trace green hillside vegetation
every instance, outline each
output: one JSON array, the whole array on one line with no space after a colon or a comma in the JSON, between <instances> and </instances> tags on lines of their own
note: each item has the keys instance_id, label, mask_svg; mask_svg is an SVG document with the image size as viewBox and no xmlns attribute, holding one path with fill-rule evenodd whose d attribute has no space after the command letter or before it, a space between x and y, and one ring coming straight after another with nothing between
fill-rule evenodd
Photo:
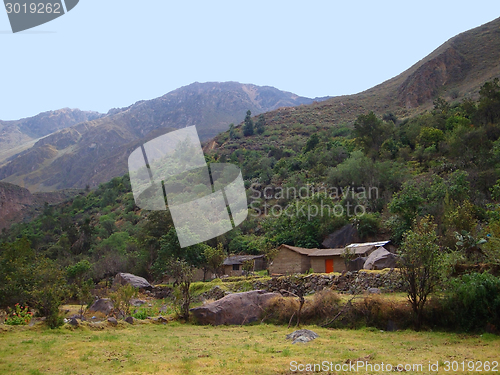
<instances>
[{"instance_id":1,"label":"green hillside vegetation","mask_svg":"<svg viewBox=\"0 0 500 375\"><path fill-rule=\"evenodd\" d=\"M118 272L131 272L159 282L168 270L169 259L181 258L194 267L210 270L210 260L205 258L217 248L226 253L266 254L271 259L274 248L282 243L307 247L318 247L326 235L350 222L357 226L361 238L390 238L400 244L414 224L424 217L437 227L436 243L447 265L487 263L494 266L500 264L500 181L500 88L498 79L483 85L477 102L469 100L453 103L437 98L432 111L401 121L389 113L381 119L372 113L360 115L351 127L347 124L331 128L324 126L306 126L296 123L286 125L286 130L272 125L265 115L253 120L248 116L246 123L252 122L257 130L245 137L242 124L216 138L217 146L206 153L207 162L232 162L242 167L249 200L249 217L240 227L206 243L181 249L169 213L141 211L134 203L128 176L116 178L92 191L88 189L63 204L45 207L43 214L30 223L14 225L9 231L3 231L0 246L0 300L3 307L26 302L48 316L55 315L59 304L66 300L88 300L87 285L108 279ZM323 205L333 208L328 215L317 211ZM277 214L286 209L287 214Z\"/></svg>"}]
</instances>

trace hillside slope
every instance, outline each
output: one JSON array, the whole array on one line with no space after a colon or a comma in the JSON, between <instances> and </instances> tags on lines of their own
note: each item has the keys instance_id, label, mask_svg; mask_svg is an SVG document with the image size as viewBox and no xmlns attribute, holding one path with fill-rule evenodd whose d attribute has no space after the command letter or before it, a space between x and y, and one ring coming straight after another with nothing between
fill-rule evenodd
<instances>
[{"instance_id":1,"label":"hillside slope","mask_svg":"<svg viewBox=\"0 0 500 375\"><path fill-rule=\"evenodd\" d=\"M406 118L432 108L434 98L440 96L451 102L468 98L477 99L479 88L485 82L500 76L500 17L491 22L460 34L450 39L430 54L399 75L363 92L352 95L340 96L306 106L279 109L265 114L266 121L269 131L267 136L259 137L258 142L248 143L249 139L243 138L235 142L227 142L225 136L221 135L206 146L205 151L220 149L224 153L225 148L233 149L240 148L262 149L271 145L275 147L285 147L284 137L273 138L272 135L291 135L293 124L299 124L303 127L313 126L319 129L330 129L352 123L360 115L372 111L379 116L391 112L399 118ZM296 136L302 136L301 132L297 132Z\"/></svg>"}]
</instances>

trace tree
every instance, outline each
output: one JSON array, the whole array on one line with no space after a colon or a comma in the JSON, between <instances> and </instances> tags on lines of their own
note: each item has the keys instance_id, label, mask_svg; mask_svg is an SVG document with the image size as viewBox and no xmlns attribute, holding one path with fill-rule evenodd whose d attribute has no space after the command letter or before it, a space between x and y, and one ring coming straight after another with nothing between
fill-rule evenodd
<instances>
[{"instance_id":1,"label":"tree","mask_svg":"<svg viewBox=\"0 0 500 375\"><path fill-rule=\"evenodd\" d=\"M250 136L254 134L254 128L253 121L251 117L251 112L249 109L246 114L245 121L244 119L243 132L244 136Z\"/></svg>"},{"instance_id":2,"label":"tree","mask_svg":"<svg viewBox=\"0 0 500 375\"><path fill-rule=\"evenodd\" d=\"M193 267L189 265L186 261L178 259L171 259L167 265L167 272L175 277L179 287L180 295L176 300L176 303L179 308L179 317L188 321L189 317L189 309L192 297L190 291L190 286L193 280L194 274Z\"/></svg>"},{"instance_id":3,"label":"tree","mask_svg":"<svg viewBox=\"0 0 500 375\"><path fill-rule=\"evenodd\" d=\"M255 126L257 134L261 134L264 133L265 129L265 125L266 123L265 118L263 114L261 114L258 118L258 119Z\"/></svg>"},{"instance_id":4,"label":"tree","mask_svg":"<svg viewBox=\"0 0 500 375\"><path fill-rule=\"evenodd\" d=\"M390 125L377 118L373 111L366 115L359 115L354 124L354 131L353 133L356 138L357 143L363 148L365 154L375 156L378 154L380 147L385 140L390 137L391 127L395 124Z\"/></svg>"},{"instance_id":5,"label":"tree","mask_svg":"<svg viewBox=\"0 0 500 375\"><path fill-rule=\"evenodd\" d=\"M80 316L83 316L84 305L88 304L92 299L91 289L92 285L92 281L89 277L89 272L91 269L91 263L85 259L73 265L66 267L66 275L71 283L70 290L73 295L79 302L80 306Z\"/></svg>"},{"instance_id":6,"label":"tree","mask_svg":"<svg viewBox=\"0 0 500 375\"><path fill-rule=\"evenodd\" d=\"M247 259L249 260L245 260L242 265L242 269L245 273L246 276L250 275L250 273L252 273L255 267L255 263L254 259Z\"/></svg>"},{"instance_id":7,"label":"tree","mask_svg":"<svg viewBox=\"0 0 500 375\"><path fill-rule=\"evenodd\" d=\"M234 123L231 123L229 126L229 138L232 140L236 139L235 138L235 127Z\"/></svg>"},{"instance_id":8,"label":"tree","mask_svg":"<svg viewBox=\"0 0 500 375\"><path fill-rule=\"evenodd\" d=\"M307 141L303 152L304 154L314 149L319 143L319 136L315 133L311 135Z\"/></svg>"},{"instance_id":9,"label":"tree","mask_svg":"<svg viewBox=\"0 0 500 375\"><path fill-rule=\"evenodd\" d=\"M341 254L340 257L343 258L346 269L349 269L349 262L356 258L356 255L354 250L348 247L346 247Z\"/></svg>"},{"instance_id":10,"label":"tree","mask_svg":"<svg viewBox=\"0 0 500 375\"><path fill-rule=\"evenodd\" d=\"M497 123L500 119L500 88L499 79L495 78L492 82L486 82L481 88L479 92L480 98L476 115L476 120L484 124Z\"/></svg>"},{"instance_id":11,"label":"tree","mask_svg":"<svg viewBox=\"0 0 500 375\"><path fill-rule=\"evenodd\" d=\"M423 321L423 309L430 293L432 293L439 281L441 273L441 257L438 244L436 231L437 225L433 223L431 216L426 216L419 221L415 221L413 229L404 234L402 246L400 252L400 272L407 291L407 297L416 316L415 325L416 330L419 330Z\"/></svg>"},{"instance_id":12,"label":"tree","mask_svg":"<svg viewBox=\"0 0 500 375\"><path fill-rule=\"evenodd\" d=\"M206 246L203 253L207 265L209 270L212 271L218 278L220 275L220 270L223 263L227 255L222 244L218 242L217 247Z\"/></svg>"},{"instance_id":13,"label":"tree","mask_svg":"<svg viewBox=\"0 0 500 375\"><path fill-rule=\"evenodd\" d=\"M434 128L430 127L422 127L419 135L417 138L417 142L425 148L435 145L438 150L439 148L439 143L444 140L444 132L439 129Z\"/></svg>"}]
</instances>

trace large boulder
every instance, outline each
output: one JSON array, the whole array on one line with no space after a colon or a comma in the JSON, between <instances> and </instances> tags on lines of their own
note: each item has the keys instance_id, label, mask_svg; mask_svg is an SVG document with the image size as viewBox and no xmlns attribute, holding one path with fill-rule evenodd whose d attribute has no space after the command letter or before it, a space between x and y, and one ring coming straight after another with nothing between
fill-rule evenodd
<instances>
[{"instance_id":1,"label":"large boulder","mask_svg":"<svg viewBox=\"0 0 500 375\"><path fill-rule=\"evenodd\" d=\"M359 257L350 261L349 261L347 269L349 270L347 271L358 271L362 269L363 269L365 263L367 259L367 257Z\"/></svg>"},{"instance_id":2,"label":"large boulder","mask_svg":"<svg viewBox=\"0 0 500 375\"><path fill-rule=\"evenodd\" d=\"M142 277L138 276L128 273L119 273L115 276L114 280L114 284L118 284L125 285L129 284L136 288L143 290L150 290L153 288L151 284L145 279Z\"/></svg>"},{"instance_id":3,"label":"large boulder","mask_svg":"<svg viewBox=\"0 0 500 375\"><path fill-rule=\"evenodd\" d=\"M108 315L112 310L113 309L113 305L112 301L108 298L102 298L97 300L90 306L88 310L91 312L99 312L105 314L103 315Z\"/></svg>"},{"instance_id":4,"label":"large boulder","mask_svg":"<svg viewBox=\"0 0 500 375\"><path fill-rule=\"evenodd\" d=\"M271 299L275 297L280 297L281 295L277 293L270 293L263 290L255 290L247 292L230 294L214 302L190 310L196 319L200 324L220 325L241 325L253 322L257 320L261 317L263 310Z\"/></svg>"},{"instance_id":5,"label":"large boulder","mask_svg":"<svg viewBox=\"0 0 500 375\"><path fill-rule=\"evenodd\" d=\"M363 268L369 270L380 270L386 268L395 268L397 265L397 256L394 254L387 251L384 247L380 247L371 253L366 260Z\"/></svg>"},{"instance_id":6,"label":"large boulder","mask_svg":"<svg viewBox=\"0 0 500 375\"><path fill-rule=\"evenodd\" d=\"M357 231L356 227L352 224L348 224L343 227L328 235L326 239L323 241L322 245L326 248L331 248L329 249L338 248L342 248L349 244L354 242L357 238Z\"/></svg>"}]
</instances>

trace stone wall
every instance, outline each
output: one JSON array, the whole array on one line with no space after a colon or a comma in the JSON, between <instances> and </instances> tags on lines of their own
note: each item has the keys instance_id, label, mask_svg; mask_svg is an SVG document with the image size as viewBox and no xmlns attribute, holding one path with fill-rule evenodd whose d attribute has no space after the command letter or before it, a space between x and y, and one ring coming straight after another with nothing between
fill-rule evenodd
<instances>
[{"instance_id":1,"label":"stone wall","mask_svg":"<svg viewBox=\"0 0 500 375\"><path fill-rule=\"evenodd\" d=\"M357 290L362 291L366 291L371 288L376 288L383 292L397 292L403 290L403 284L399 272L394 270L390 270L386 272L370 272L360 271L346 272L340 275L330 274L319 274L291 276L273 277L272 279L264 281L256 281L252 284L254 289L261 289L273 292L278 292L283 289L294 292L303 287L306 294L310 294L328 288L341 292L346 292L351 293Z\"/></svg>"}]
</instances>

